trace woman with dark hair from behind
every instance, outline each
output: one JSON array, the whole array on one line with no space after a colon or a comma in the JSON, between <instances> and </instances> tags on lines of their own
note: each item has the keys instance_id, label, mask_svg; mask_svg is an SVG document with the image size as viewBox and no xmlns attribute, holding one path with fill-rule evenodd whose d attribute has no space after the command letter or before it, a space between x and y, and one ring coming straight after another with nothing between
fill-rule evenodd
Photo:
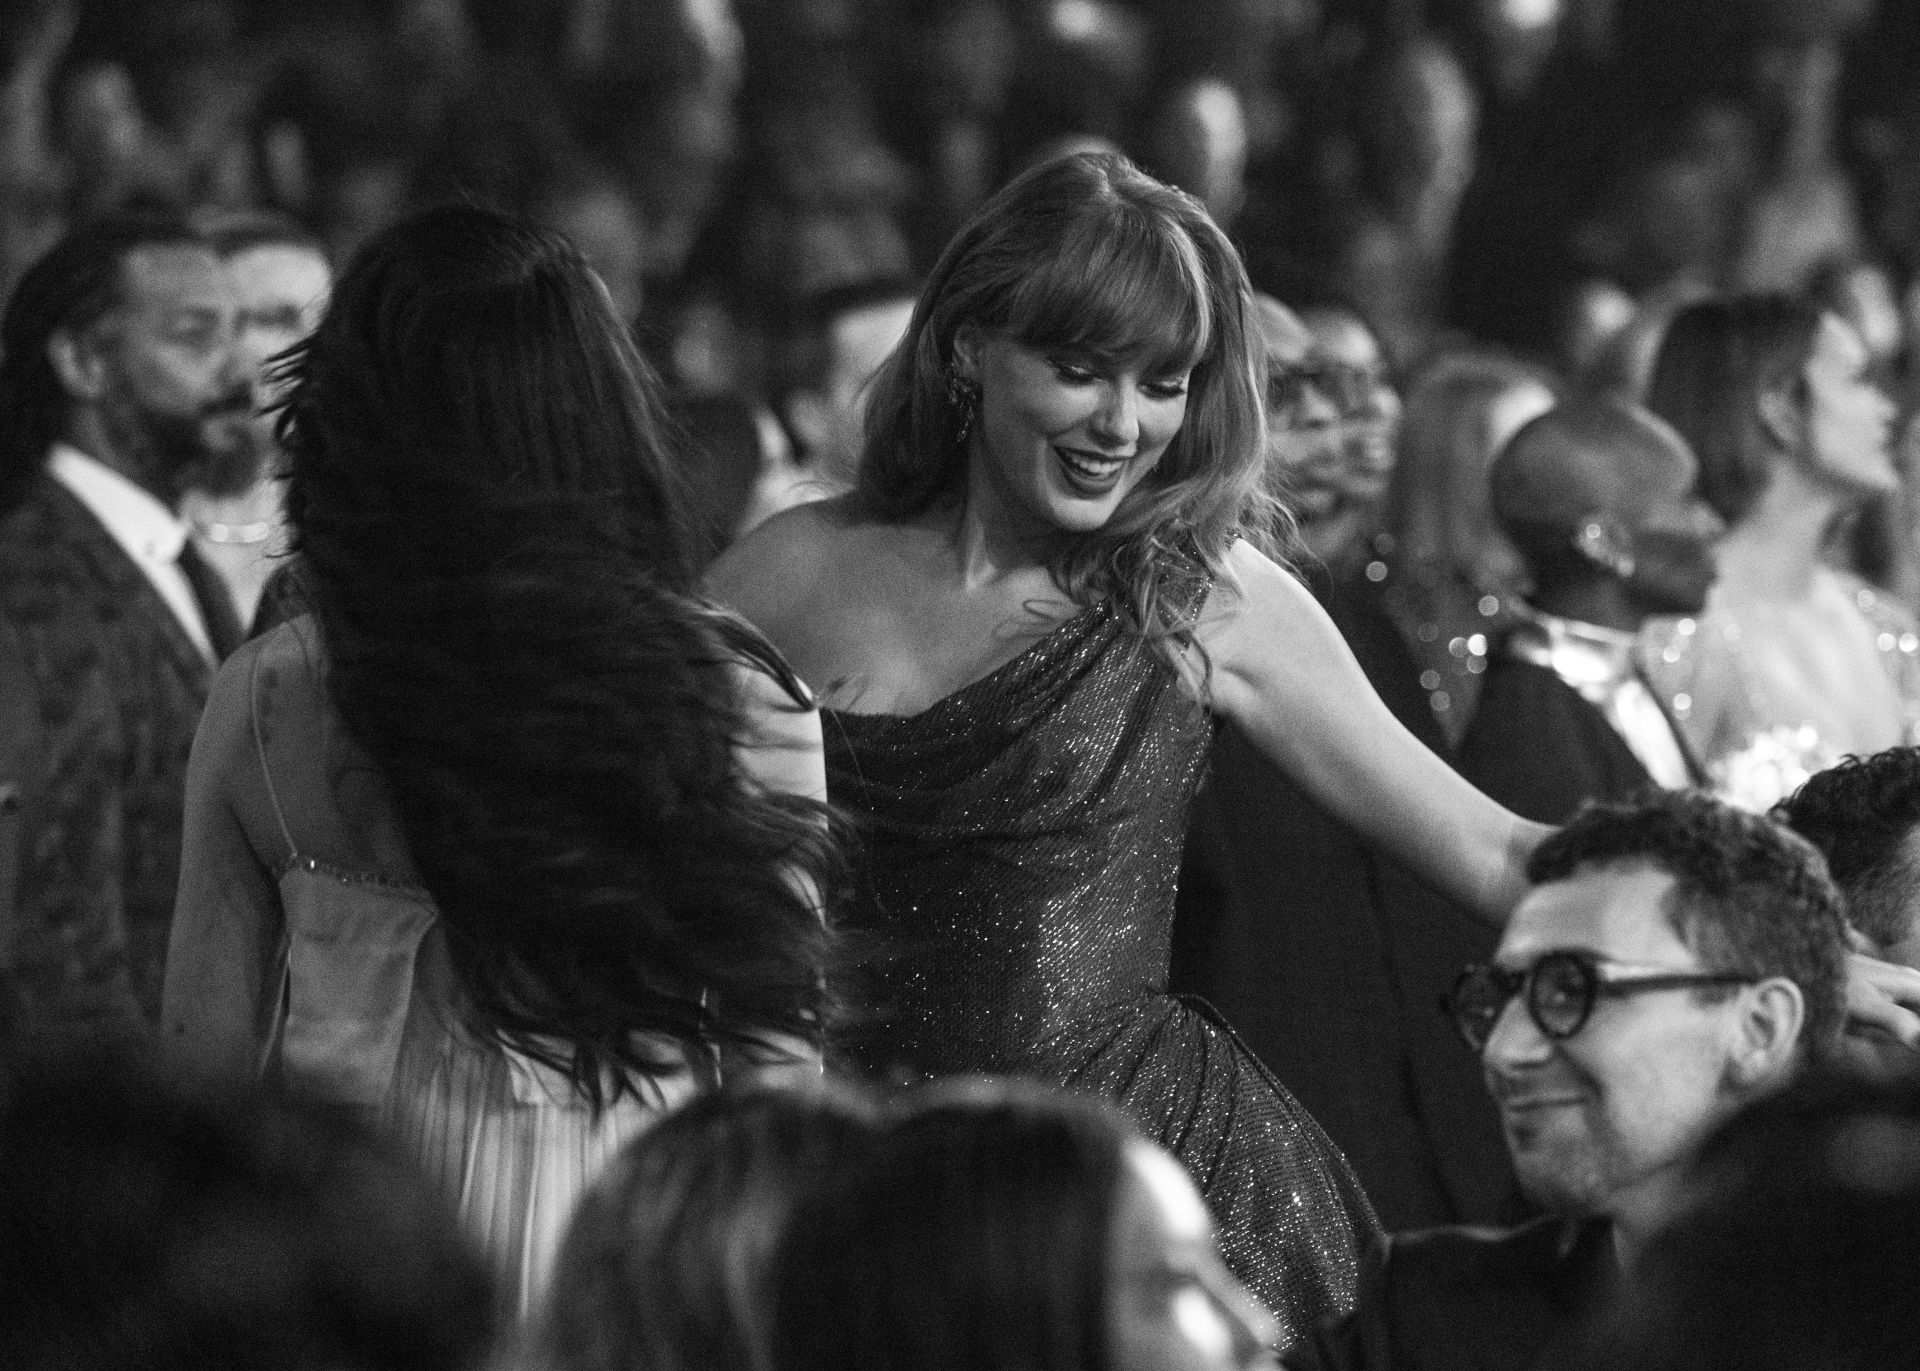
<instances>
[{"instance_id":1,"label":"woman with dark hair from behind","mask_svg":"<svg viewBox=\"0 0 1920 1371\"><path fill-rule=\"evenodd\" d=\"M313 611L247 646L218 678L191 760L181 889L167 973L163 1029L183 1058L217 1071L256 1072L381 1117L459 1202L524 1311L537 1296L573 1200L602 1165L647 1121L735 1063L817 1071L827 934L817 899L836 869L824 815L818 723L804 690L751 628L690 597L651 378L580 254L555 232L462 205L418 214L370 241L341 280L326 320L291 357L279 435L290 457L289 513Z\"/></svg>"},{"instance_id":2,"label":"woman with dark hair from behind","mask_svg":"<svg viewBox=\"0 0 1920 1371\"><path fill-rule=\"evenodd\" d=\"M924 1089L882 1135L868 1158L800 1196L776 1251L772 1281L772 1371L1236 1371L1271 1366L1276 1324L1222 1263L1206 1206L1183 1168L1107 1102L1014 1081L961 1078Z\"/></svg>"},{"instance_id":3,"label":"woman with dark hair from behind","mask_svg":"<svg viewBox=\"0 0 1920 1371\"><path fill-rule=\"evenodd\" d=\"M753 1088L710 1092L685 1104L629 1144L577 1206L555 1267L551 1295L529 1363L543 1371L765 1371L769 1364L767 1309L773 1253L793 1202L840 1167L862 1165L879 1125L870 1100L850 1089Z\"/></svg>"}]
</instances>

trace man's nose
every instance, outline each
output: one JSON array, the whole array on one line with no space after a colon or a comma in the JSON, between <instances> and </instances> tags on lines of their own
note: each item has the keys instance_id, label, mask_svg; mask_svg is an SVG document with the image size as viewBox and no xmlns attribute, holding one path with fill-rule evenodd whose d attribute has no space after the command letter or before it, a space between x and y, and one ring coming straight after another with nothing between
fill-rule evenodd
<instances>
[{"instance_id":1,"label":"man's nose","mask_svg":"<svg viewBox=\"0 0 1920 1371\"><path fill-rule=\"evenodd\" d=\"M1527 1011L1520 995L1516 995L1507 1001L1496 1020L1481 1054L1484 1068L1490 1073L1537 1064L1552 1052L1552 1042L1540 1030Z\"/></svg>"},{"instance_id":2,"label":"man's nose","mask_svg":"<svg viewBox=\"0 0 1920 1371\"><path fill-rule=\"evenodd\" d=\"M1288 417L1288 426L1304 429L1324 427L1340 422L1341 410L1329 393L1318 384L1307 382L1300 386L1297 398Z\"/></svg>"}]
</instances>

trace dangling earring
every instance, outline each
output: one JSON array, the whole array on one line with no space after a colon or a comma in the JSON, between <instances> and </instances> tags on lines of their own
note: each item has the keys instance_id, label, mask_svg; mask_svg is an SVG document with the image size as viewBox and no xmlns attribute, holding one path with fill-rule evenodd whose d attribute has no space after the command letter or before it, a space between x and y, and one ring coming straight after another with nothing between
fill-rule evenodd
<instances>
[{"instance_id":1,"label":"dangling earring","mask_svg":"<svg viewBox=\"0 0 1920 1371\"><path fill-rule=\"evenodd\" d=\"M955 363L950 362L946 372L946 393L947 403L956 416L956 446L964 445L971 433L981 395L981 388L978 382L963 376Z\"/></svg>"},{"instance_id":2,"label":"dangling earring","mask_svg":"<svg viewBox=\"0 0 1920 1371\"><path fill-rule=\"evenodd\" d=\"M1615 532L1597 520L1588 520L1577 531L1573 540L1574 547L1585 557L1624 581L1631 579L1636 569L1636 561L1631 551L1622 545Z\"/></svg>"}]
</instances>

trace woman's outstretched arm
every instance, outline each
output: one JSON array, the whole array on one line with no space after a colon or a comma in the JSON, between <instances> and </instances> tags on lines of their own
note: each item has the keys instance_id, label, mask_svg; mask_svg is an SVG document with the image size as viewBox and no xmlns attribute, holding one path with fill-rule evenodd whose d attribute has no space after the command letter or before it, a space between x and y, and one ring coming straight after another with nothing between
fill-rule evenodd
<instances>
[{"instance_id":1,"label":"woman's outstretched arm","mask_svg":"<svg viewBox=\"0 0 1920 1371\"><path fill-rule=\"evenodd\" d=\"M1211 704L1328 812L1388 851L1433 885L1496 924L1503 922L1526 890L1526 859L1549 828L1522 819L1482 794L1410 733L1381 702L1336 627L1308 591L1279 566L1243 542L1228 554L1238 585L1216 586L1195 636L1209 659Z\"/></svg>"}]
</instances>

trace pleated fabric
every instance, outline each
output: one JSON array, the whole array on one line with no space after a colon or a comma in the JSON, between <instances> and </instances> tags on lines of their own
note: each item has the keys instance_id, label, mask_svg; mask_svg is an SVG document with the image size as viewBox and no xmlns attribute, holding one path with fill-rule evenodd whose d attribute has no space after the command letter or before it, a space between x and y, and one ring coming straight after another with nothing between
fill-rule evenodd
<instances>
[{"instance_id":1,"label":"pleated fabric","mask_svg":"<svg viewBox=\"0 0 1920 1371\"><path fill-rule=\"evenodd\" d=\"M297 1088L365 1111L380 1122L448 1198L495 1268L507 1313L524 1319L543 1299L559 1244L578 1199L629 1138L699 1087L691 1068L643 1084L640 1095L625 1094L596 1111L551 1067L474 1035L461 1021L458 996L436 911L427 892L337 872L298 860L279 880L289 931L284 1021L276 1053L280 1069Z\"/></svg>"}]
</instances>

